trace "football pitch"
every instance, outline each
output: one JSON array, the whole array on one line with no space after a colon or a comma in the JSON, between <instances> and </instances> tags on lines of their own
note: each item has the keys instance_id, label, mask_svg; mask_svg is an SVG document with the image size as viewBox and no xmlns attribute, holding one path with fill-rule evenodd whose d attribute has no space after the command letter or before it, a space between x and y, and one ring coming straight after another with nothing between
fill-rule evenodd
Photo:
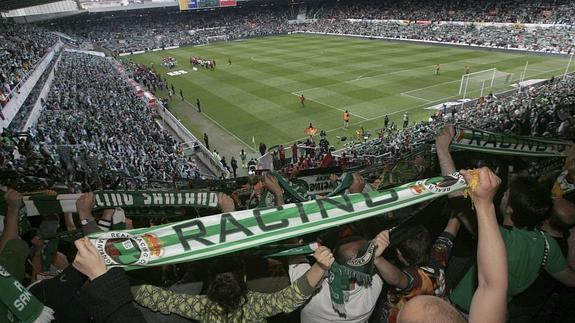
<instances>
[{"instance_id":1,"label":"football pitch","mask_svg":"<svg viewBox=\"0 0 575 323\"><path fill-rule=\"evenodd\" d=\"M461 98L459 94L461 79L467 65L474 72L496 68L499 73L512 74L508 83L499 78L494 89L487 88L491 82L469 83L467 97L477 97L484 85L484 93L508 90L519 80L528 62L524 80L539 79L562 75L567 65L568 58L442 46L317 35L286 35L212 44L199 47L188 47L129 56L125 58L153 67L176 88L176 94L182 89L185 99L195 106L196 98L201 100L202 113L223 130L248 146L254 147L252 140L266 143L268 147L279 144L290 145L295 141L306 137L305 129L311 122L316 129L328 131L330 143L339 147L343 144L335 136L355 137L356 130L361 126L375 136L383 126L385 114L401 128L403 114L407 111L411 121L427 120L435 111L427 108L445 101L454 101ZM192 55L217 61L214 71L201 68L193 69L189 61ZM177 61L177 66L170 70L162 67L162 57L173 56ZM190 109L189 105L173 104L172 113L183 119L182 109ZM346 109L351 113L350 128L343 128L343 113ZM197 129L189 129L201 139L203 133ZM440 75L435 75L435 64L441 64ZM306 99L304 108L300 103L299 97L302 93ZM165 73L183 71L187 73L171 76ZM157 95L166 96L161 90Z\"/></svg>"}]
</instances>

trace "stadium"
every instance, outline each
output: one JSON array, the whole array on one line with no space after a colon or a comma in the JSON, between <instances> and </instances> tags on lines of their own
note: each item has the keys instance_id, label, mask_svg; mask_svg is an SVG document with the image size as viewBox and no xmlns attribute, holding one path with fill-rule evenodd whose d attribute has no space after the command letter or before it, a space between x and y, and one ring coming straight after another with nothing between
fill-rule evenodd
<instances>
[{"instance_id":1,"label":"stadium","mask_svg":"<svg viewBox=\"0 0 575 323\"><path fill-rule=\"evenodd\" d=\"M575 3L568 0L355 0L5 0L0 2L0 186L3 197L0 201L0 322L571 322L575 305L575 54Z\"/></svg>"}]
</instances>

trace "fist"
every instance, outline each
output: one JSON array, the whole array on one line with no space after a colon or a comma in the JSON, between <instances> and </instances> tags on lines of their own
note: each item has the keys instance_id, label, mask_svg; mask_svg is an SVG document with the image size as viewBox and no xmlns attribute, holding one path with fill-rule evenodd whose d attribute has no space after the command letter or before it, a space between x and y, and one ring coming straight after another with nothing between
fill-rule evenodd
<instances>
[{"instance_id":1,"label":"fist","mask_svg":"<svg viewBox=\"0 0 575 323\"><path fill-rule=\"evenodd\" d=\"M235 209L235 205L233 200L231 197L224 193L220 192L219 194L218 192L218 203L219 207L223 213L233 212Z\"/></svg>"},{"instance_id":2,"label":"fist","mask_svg":"<svg viewBox=\"0 0 575 323\"><path fill-rule=\"evenodd\" d=\"M314 253L313 255L320 267L324 270L329 270L335 260L333 255L330 250L326 247L324 246L320 246Z\"/></svg>"},{"instance_id":3,"label":"fist","mask_svg":"<svg viewBox=\"0 0 575 323\"><path fill-rule=\"evenodd\" d=\"M9 209L15 210L19 210L22 204L22 194L17 191L13 189L7 189L9 190L5 193L4 197L7 203Z\"/></svg>"},{"instance_id":4,"label":"fist","mask_svg":"<svg viewBox=\"0 0 575 323\"><path fill-rule=\"evenodd\" d=\"M493 203L493 198L497 192L498 188L501 183L501 179L487 167L482 167L475 172L479 175L479 182L474 190L470 189L469 193L473 200L475 204L489 203ZM461 170L460 174L464 176L465 179L468 184L473 181L473 175L469 171L465 170Z\"/></svg>"},{"instance_id":5,"label":"fist","mask_svg":"<svg viewBox=\"0 0 575 323\"><path fill-rule=\"evenodd\" d=\"M275 177L270 174L266 174L263 178L262 182L264 187L268 190L273 194L277 196L283 194L283 192L281 187L278 182L278 181Z\"/></svg>"},{"instance_id":6,"label":"fist","mask_svg":"<svg viewBox=\"0 0 575 323\"><path fill-rule=\"evenodd\" d=\"M349 188L349 192L352 193L361 193L363 190L365 186L365 181L363 177L357 173L353 173L352 175L353 177L353 181Z\"/></svg>"},{"instance_id":7,"label":"fist","mask_svg":"<svg viewBox=\"0 0 575 323\"><path fill-rule=\"evenodd\" d=\"M380 257L389 245L390 243L389 233L389 230L385 230L381 232L375 237L374 242L376 244L375 257Z\"/></svg>"},{"instance_id":8,"label":"fist","mask_svg":"<svg viewBox=\"0 0 575 323\"><path fill-rule=\"evenodd\" d=\"M95 202L95 197L93 192L89 192L85 193L84 192L76 202L77 211L82 214L91 213L92 209L94 208Z\"/></svg>"},{"instance_id":9,"label":"fist","mask_svg":"<svg viewBox=\"0 0 575 323\"><path fill-rule=\"evenodd\" d=\"M449 146L455 134L455 130L453 125L446 125L446 126L440 129L437 135L436 140L436 148L439 149L448 149Z\"/></svg>"},{"instance_id":10,"label":"fist","mask_svg":"<svg viewBox=\"0 0 575 323\"><path fill-rule=\"evenodd\" d=\"M92 243L86 238L81 238L74 242L76 247L78 251L73 263L74 267L85 275L91 280L93 280L107 272L107 268L105 264L104 260L101 255Z\"/></svg>"}]
</instances>

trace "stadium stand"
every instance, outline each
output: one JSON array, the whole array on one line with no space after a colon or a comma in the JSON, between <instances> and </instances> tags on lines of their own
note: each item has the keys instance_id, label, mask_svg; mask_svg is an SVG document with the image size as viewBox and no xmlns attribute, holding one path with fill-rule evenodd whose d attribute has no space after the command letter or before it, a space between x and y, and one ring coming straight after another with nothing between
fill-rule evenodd
<instances>
[{"instance_id":1,"label":"stadium stand","mask_svg":"<svg viewBox=\"0 0 575 323\"><path fill-rule=\"evenodd\" d=\"M35 67L38 62L44 55L57 41L57 37L46 30L30 25L22 26L3 22L0 26L0 33L2 36L2 40L0 44L0 80L2 84L0 91L0 104L4 107L18 88L19 85Z\"/></svg>"},{"instance_id":2,"label":"stadium stand","mask_svg":"<svg viewBox=\"0 0 575 323\"><path fill-rule=\"evenodd\" d=\"M467 101L438 110L427 122L406 123L401 131L392 121L372 139L363 134L339 152L330 150L328 134L321 130L317 144L311 140L293 144L291 162L283 146L272 149L271 163L277 171L245 177L207 180L201 165L185 154L176 131L158 120L170 112L160 102L154 107L138 95L129 79L153 92L169 85L153 68L131 62L121 65L113 58L80 50L70 41L62 52L53 49L59 38L43 26L4 23L0 28L0 68L2 85L0 100L3 108L45 55L53 50L57 58L50 62L0 138L0 182L4 196L0 204L0 322L269 322L571 322L575 306L575 82L570 74ZM140 13L82 15L48 24L51 28L78 39L83 48L100 49L118 54L166 47L205 44L208 37L225 35L228 40L298 32L342 34L537 51L560 55L573 54L575 4L570 1L459 1L341 1L292 6L250 6L182 13L169 9ZM463 129L490 132L490 137L473 138L484 143L479 151L451 144L463 140ZM313 177L325 191L319 199L304 177ZM27 129L37 102L42 102L38 120ZM309 16L303 21L289 24L304 12ZM528 23L552 24L533 29ZM196 139L193 147L208 150ZM39 93L49 85L45 99Z\"/></svg>"}]
</instances>

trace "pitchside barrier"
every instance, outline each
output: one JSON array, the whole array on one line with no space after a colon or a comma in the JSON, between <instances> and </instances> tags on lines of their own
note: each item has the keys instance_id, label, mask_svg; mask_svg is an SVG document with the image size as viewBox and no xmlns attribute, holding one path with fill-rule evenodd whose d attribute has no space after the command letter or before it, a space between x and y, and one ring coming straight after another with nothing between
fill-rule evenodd
<instances>
[{"instance_id":1,"label":"pitchside barrier","mask_svg":"<svg viewBox=\"0 0 575 323\"><path fill-rule=\"evenodd\" d=\"M202 142L195 137L186 127L182 125L180 121L164 107L160 101L157 101L156 106L156 112L161 116L163 125L169 127L188 148L195 150L195 157L200 160L201 163L205 165L214 176L220 178L220 177L229 178L231 173L225 168L223 166L220 161L215 159L212 153L204 146ZM124 70L118 72L121 73L126 77L126 81L128 82L127 74L126 74ZM122 64L115 60L111 60L116 64ZM142 100L146 100L143 96Z\"/></svg>"},{"instance_id":2,"label":"pitchside barrier","mask_svg":"<svg viewBox=\"0 0 575 323\"><path fill-rule=\"evenodd\" d=\"M162 104L158 101L157 111L161 117L164 124L170 127L170 129L191 149L197 149L194 156L198 159L217 177L230 178L230 172L226 169L223 166L219 160L215 160L212 153L185 127L181 123L178 119L173 116L168 110L164 108Z\"/></svg>"}]
</instances>

